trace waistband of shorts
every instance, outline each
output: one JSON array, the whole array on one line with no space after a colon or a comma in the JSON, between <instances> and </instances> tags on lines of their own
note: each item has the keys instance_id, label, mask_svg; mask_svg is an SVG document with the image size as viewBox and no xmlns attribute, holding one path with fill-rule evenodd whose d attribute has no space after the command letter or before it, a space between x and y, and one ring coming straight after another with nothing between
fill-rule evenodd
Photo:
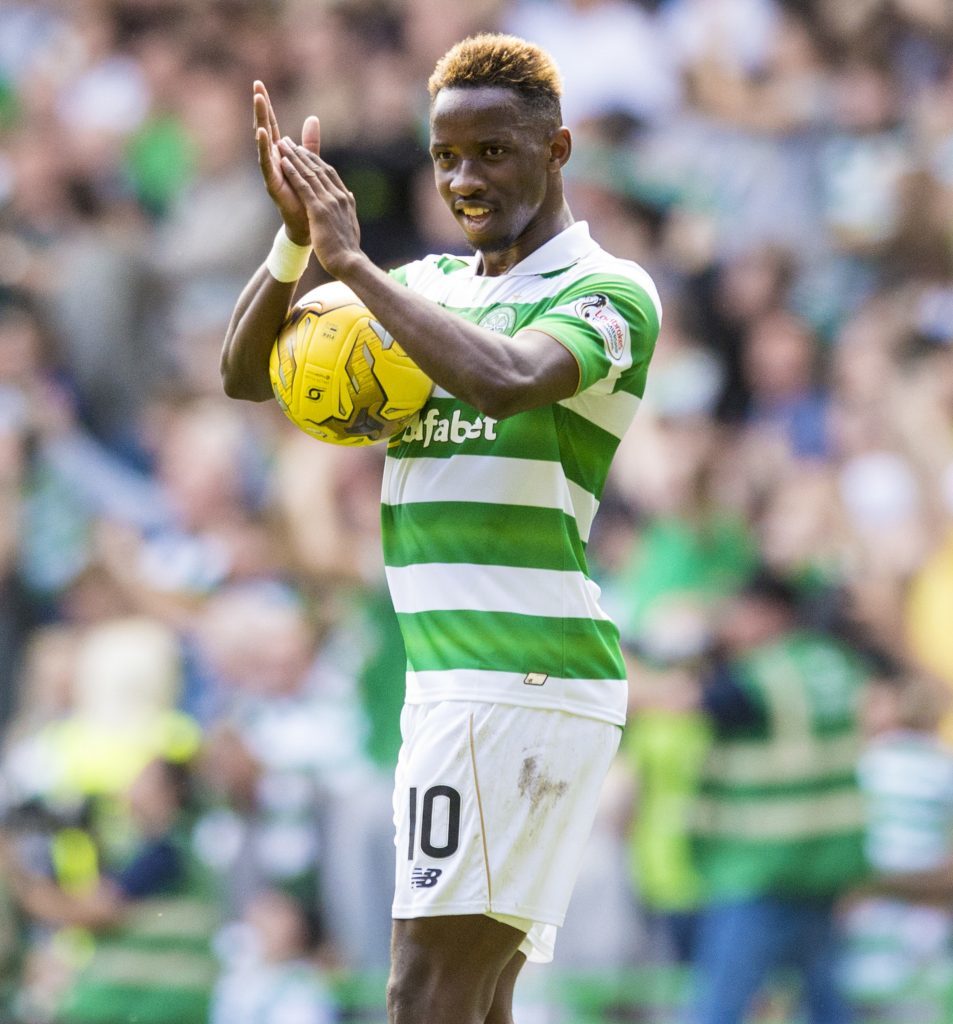
<instances>
[{"instance_id":1,"label":"waistband of shorts","mask_svg":"<svg viewBox=\"0 0 953 1024\"><path fill-rule=\"evenodd\" d=\"M417 671L407 669L405 704L424 704L450 700L461 700L555 710L620 726L625 726L628 691L626 679L564 679L535 673L523 674L479 670Z\"/></svg>"}]
</instances>

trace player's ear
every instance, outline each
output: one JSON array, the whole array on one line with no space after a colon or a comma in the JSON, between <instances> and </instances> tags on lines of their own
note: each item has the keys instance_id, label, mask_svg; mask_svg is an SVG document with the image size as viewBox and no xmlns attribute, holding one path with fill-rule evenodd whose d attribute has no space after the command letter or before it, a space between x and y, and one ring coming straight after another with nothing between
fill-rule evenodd
<instances>
[{"instance_id":1,"label":"player's ear","mask_svg":"<svg viewBox=\"0 0 953 1024\"><path fill-rule=\"evenodd\" d=\"M549 144L551 169L556 170L560 169L568 162L572 149L572 138L569 129L562 125L551 134Z\"/></svg>"}]
</instances>

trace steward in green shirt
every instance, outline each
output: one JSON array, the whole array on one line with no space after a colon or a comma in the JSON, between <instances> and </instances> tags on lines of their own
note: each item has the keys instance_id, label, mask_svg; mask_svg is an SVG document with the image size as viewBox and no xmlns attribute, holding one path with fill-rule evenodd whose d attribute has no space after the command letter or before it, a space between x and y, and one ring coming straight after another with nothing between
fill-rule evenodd
<instances>
[{"instance_id":1,"label":"steward in green shirt","mask_svg":"<svg viewBox=\"0 0 953 1024\"><path fill-rule=\"evenodd\" d=\"M867 871L863 855L863 808L856 774L860 742L857 713L865 672L855 655L830 637L798 627L795 593L785 582L763 575L747 586L727 607L721 629L722 659L703 689L700 703L714 725L713 743L702 774L695 824L697 865L704 889L695 952L695 1024L738 1024L748 1019L762 986L778 971L794 972L800 981L799 998L808 1024L847 1024L850 1018L837 971L841 947L836 911L837 897Z\"/></svg>"},{"instance_id":2,"label":"steward in green shirt","mask_svg":"<svg viewBox=\"0 0 953 1024\"><path fill-rule=\"evenodd\" d=\"M863 808L856 770L861 744L857 713L865 671L857 656L829 636L797 627L784 585L762 579L745 589L726 619L726 657L706 687L701 703L715 726L713 745L704 767L695 817L697 863L708 900L727 900L762 894L833 896L865 874L863 851Z\"/></svg>"}]
</instances>

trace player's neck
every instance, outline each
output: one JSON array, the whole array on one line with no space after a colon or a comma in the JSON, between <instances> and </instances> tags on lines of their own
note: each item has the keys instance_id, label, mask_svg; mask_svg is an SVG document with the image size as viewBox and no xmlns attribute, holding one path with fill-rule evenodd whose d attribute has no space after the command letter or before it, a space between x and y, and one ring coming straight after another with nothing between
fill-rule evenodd
<instances>
[{"instance_id":1,"label":"player's neck","mask_svg":"<svg viewBox=\"0 0 953 1024\"><path fill-rule=\"evenodd\" d=\"M479 259L476 273L480 276L499 276L508 272L538 249L570 226L575 221L568 206L564 202L554 215L543 220L531 223L523 233L511 243L489 251L478 250Z\"/></svg>"}]
</instances>

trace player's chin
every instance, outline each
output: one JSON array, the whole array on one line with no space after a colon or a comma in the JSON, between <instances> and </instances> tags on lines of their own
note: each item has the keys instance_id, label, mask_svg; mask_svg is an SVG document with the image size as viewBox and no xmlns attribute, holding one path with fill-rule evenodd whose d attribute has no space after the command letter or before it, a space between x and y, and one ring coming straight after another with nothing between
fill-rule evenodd
<instances>
[{"instance_id":1,"label":"player's chin","mask_svg":"<svg viewBox=\"0 0 953 1024\"><path fill-rule=\"evenodd\" d=\"M482 218L467 217L461 213L455 212L455 216L469 246L476 251L495 252L506 247L505 243L508 236L504 226L500 224L496 213L490 213Z\"/></svg>"},{"instance_id":2,"label":"player's chin","mask_svg":"<svg viewBox=\"0 0 953 1024\"><path fill-rule=\"evenodd\" d=\"M496 253L505 251L513 245L518 235L513 233L493 232L475 232L465 231L467 242L476 251L484 253Z\"/></svg>"}]
</instances>

